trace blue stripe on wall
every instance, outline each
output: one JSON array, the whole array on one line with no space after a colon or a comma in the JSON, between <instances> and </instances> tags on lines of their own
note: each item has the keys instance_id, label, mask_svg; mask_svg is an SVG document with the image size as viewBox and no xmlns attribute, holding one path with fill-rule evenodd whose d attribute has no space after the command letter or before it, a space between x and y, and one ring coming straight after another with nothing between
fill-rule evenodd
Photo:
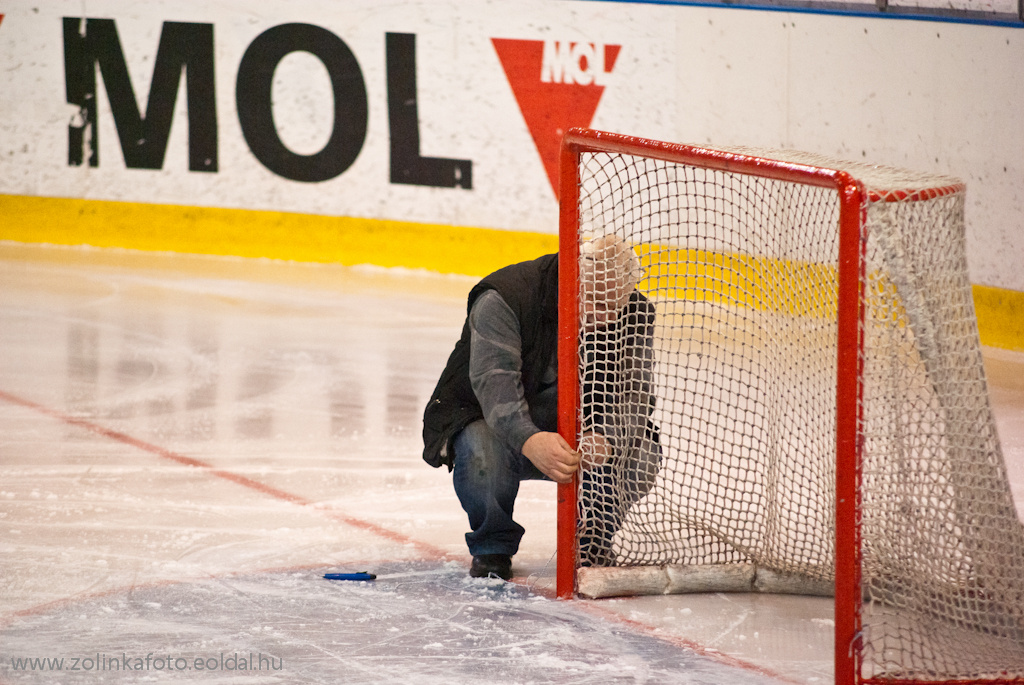
<instances>
[{"instance_id":1,"label":"blue stripe on wall","mask_svg":"<svg viewBox=\"0 0 1024 685\"><path fill-rule=\"evenodd\" d=\"M995 26L1014 28L1024 28L1024 0L1019 0L1017 14L986 12L946 8L890 7L883 10L872 4L829 2L816 2L812 0L781 0L777 2L761 3L726 0L585 0L589 2L608 2L686 6L788 12L873 18L911 20Z\"/></svg>"}]
</instances>

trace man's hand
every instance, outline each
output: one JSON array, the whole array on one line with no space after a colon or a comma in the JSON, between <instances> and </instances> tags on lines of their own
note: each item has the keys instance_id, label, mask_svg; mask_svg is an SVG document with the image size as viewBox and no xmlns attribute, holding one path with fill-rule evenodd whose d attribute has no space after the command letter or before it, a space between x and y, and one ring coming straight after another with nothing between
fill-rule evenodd
<instances>
[{"instance_id":1,"label":"man's hand","mask_svg":"<svg viewBox=\"0 0 1024 685\"><path fill-rule=\"evenodd\" d=\"M580 455L571 449L569 445L560 434L553 432L539 432L530 437L523 446L522 453L546 476L559 483L569 483L580 465Z\"/></svg>"},{"instance_id":2,"label":"man's hand","mask_svg":"<svg viewBox=\"0 0 1024 685\"><path fill-rule=\"evenodd\" d=\"M598 432L588 431L581 436L579 450L581 457L583 469L587 470L601 466L608 462L614 455L614 448L604 435Z\"/></svg>"}]
</instances>

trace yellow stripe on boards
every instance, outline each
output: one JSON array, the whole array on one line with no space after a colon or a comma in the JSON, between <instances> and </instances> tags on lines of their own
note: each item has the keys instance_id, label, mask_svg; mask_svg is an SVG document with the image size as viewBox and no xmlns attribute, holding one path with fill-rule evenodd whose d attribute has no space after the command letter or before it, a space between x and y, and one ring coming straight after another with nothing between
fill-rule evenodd
<instances>
[{"instance_id":1,"label":"yellow stripe on boards","mask_svg":"<svg viewBox=\"0 0 1024 685\"><path fill-rule=\"evenodd\" d=\"M557 251L556 235L488 229L281 212L22 196L0 195L0 240L131 249L264 258L349 265L368 264L483 276L502 266Z\"/></svg>"},{"instance_id":2,"label":"yellow stripe on boards","mask_svg":"<svg viewBox=\"0 0 1024 685\"><path fill-rule=\"evenodd\" d=\"M653 297L686 300L715 302L800 316L831 316L835 308L836 270L834 266L801 261L647 244L637 247L646 277L639 285L640 289Z\"/></svg>"},{"instance_id":3,"label":"yellow stripe on boards","mask_svg":"<svg viewBox=\"0 0 1024 685\"><path fill-rule=\"evenodd\" d=\"M637 287L655 299L710 302L799 316L814 316L835 319L837 271L835 265L645 244L637 248L646 276ZM1024 351L1024 292L973 284L972 292L981 343L987 346ZM879 274L871 274L866 285L868 316L889 319L899 325L906 325L906 314L893 284Z\"/></svg>"},{"instance_id":4,"label":"yellow stripe on boards","mask_svg":"<svg viewBox=\"0 0 1024 685\"><path fill-rule=\"evenodd\" d=\"M134 250L251 257L348 265L364 264L483 276L502 266L557 251L557 235L280 212L6 195L0 195L0 241L125 248ZM645 245L638 251L650 277L640 286L648 291L664 288L659 295L693 300L706 299L799 314L812 305L806 294L829 292L835 269L796 262ZM974 285L973 294L981 342L988 346L1024 351L1024 292ZM763 284L767 280L785 283L784 287L769 293ZM813 302L813 311L827 311L829 302ZM680 271L679 258L691 262Z\"/></svg>"},{"instance_id":5,"label":"yellow stripe on boards","mask_svg":"<svg viewBox=\"0 0 1024 685\"><path fill-rule=\"evenodd\" d=\"M983 345L1019 351L1024 351L1024 292L973 284L972 290L981 341Z\"/></svg>"}]
</instances>

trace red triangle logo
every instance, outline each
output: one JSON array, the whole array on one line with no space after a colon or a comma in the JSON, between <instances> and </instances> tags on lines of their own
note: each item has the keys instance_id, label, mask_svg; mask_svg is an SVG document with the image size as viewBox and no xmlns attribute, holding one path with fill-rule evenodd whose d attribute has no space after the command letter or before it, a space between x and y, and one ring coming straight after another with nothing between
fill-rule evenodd
<instances>
[{"instance_id":1,"label":"red triangle logo","mask_svg":"<svg viewBox=\"0 0 1024 685\"><path fill-rule=\"evenodd\" d=\"M605 78L612 70L622 46L570 42L505 39L492 38L492 42L544 166L556 198L558 194L559 149L564 132L573 127L589 127L604 89Z\"/></svg>"}]
</instances>

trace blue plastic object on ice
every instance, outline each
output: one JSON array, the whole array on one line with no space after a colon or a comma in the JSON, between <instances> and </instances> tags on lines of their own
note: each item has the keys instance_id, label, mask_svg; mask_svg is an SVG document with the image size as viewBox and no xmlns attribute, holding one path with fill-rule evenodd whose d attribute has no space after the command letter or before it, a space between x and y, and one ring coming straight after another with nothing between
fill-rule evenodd
<instances>
[{"instance_id":1,"label":"blue plastic object on ice","mask_svg":"<svg viewBox=\"0 0 1024 685\"><path fill-rule=\"evenodd\" d=\"M324 578L330 580L368 581L376 579L376 575L368 572L356 572L354 573L328 573L324 575Z\"/></svg>"}]
</instances>

